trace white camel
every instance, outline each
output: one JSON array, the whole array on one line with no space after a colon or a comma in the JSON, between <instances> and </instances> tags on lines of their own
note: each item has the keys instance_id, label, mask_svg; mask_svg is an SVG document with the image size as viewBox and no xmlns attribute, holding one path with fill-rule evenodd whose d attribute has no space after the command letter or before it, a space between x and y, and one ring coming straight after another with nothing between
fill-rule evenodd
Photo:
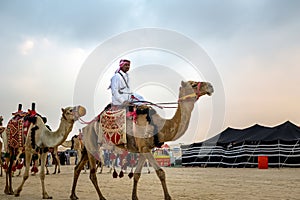
<instances>
[{"instance_id":1,"label":"white camel","mask_svg":"<svg viewBox=\"0 0 300 200\"><path fill-rule=\"evenodd\" d=\"M52 199L52 197L46 192L44 180L45 178L45 165L47 156L48 148L56 146L64 141L72 130L74 122L80 117L85 115L86 111L84 107L80 106L76 106L74 107L68 107L64 109L62 107L62 115L58 129L55 131L50 131L40 116L36 115L32 121L28 129L28 133L26 137L25 146L25 163L27 163L24 174L22 182L18 188L13 192L11 182L6 184L5 193L8 194L15 194L15 196L20 196L24 183L28 179L29 175L29 170L30 166L28 163L30 163L33 151L38 151L41 155L41 167L40 176L42 188L42 199ZM11 163L9 167L8 173L11 173ZM9 147L10 152L14 151Z\"/></svg>"}]
</instances>

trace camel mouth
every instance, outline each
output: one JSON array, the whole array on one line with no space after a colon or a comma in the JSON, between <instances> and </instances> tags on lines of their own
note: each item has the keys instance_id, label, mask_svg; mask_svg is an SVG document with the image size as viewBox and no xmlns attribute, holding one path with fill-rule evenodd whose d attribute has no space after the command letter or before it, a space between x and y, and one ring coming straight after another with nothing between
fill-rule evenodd
<instances>
[{"instance_id":1,"label":"camel mouth","mask_svg":"<svg viewBox=\"0 0 300 200\"><path fill-rule=\"evenodd\" d=\"M209 84L207 93L210 97L214 92L214 89L212 85L210 84Z\"/></svg>"},{"instance_id":2,"label":"camel mouth","mask_svg":"<svg viewBox=\"0 0 300 200\"><path fill-rule=\"evenodd\" d=\"M86 109L82 106L78 105L80 106L75 106L73 110L73 114L75 118L74 121L75 119L75 121L79 119L80 117L85 116L86 112Z\"/></svg>"}]
</instances>

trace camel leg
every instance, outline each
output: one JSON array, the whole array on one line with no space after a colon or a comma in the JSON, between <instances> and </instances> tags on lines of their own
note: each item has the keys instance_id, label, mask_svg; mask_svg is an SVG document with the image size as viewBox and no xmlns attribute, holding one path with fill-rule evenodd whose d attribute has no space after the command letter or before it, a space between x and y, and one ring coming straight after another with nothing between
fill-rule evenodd
<instances>
[{"instance_id":1,"label":"camel leg","mask_svg":"<svg viewBox=\"0 0 300 200\"><path fill-rule=\"evenodd\" d=\"M165 172L163 170L158 164L154 157L151 153L145 153L147 154L143 154L148 160L149 162L156 171L156 173L161 182L163 188L165 200L171 200L171 196L169 195L167 187L166 182Z\"/></svg>"},{"instance_id":2,"label":"camel leg","mask_svg":"<svg viewBox=\"0 0 300 200\"><path fill-rule=\"evenodd\" d=\"M45 166L46 171L46 175L49 175L49 170L47 164Z\"/></svg>"},{"instance_id":3,"label":"camel leg","mask_svg":"<svg viewBox=\"0 0 300 200\"><path fill-rule=\"evenodd\" d=\"M45 168L47 156L47 152L45 153L44 151L41 155L41 166L40 177L42 188L42 195L43 199L52 199L52 197L48 195L48 193L46 191L44 182L45 178Z\"/></svg>"},{"instance_id":4,"label":"camel leg","mask_svg":"<svg viewBox=\"0 0 300 200\"><path fill-rule=\"evenodd\" d=\"M150 174L150 168L148 159L147 158L146 163L148 174Z\"/></svg>"},{"instance_id":5,"label":"camel leg","mask_svg":"<svg viewBox=\"0 0 300 200\"><path fill-rule=\"evenodd\" d=\"M96 160L89 152L88 155L90 166L90 179L92 182L98 194L99 198L99 200L106 200L102 194L99 188L96 174Z\"/></svg>"},{"instance_id":6,"label":"camel leg","mask_svg":"<svg viewBox=\"0 0 300 200\"><path fill-rule=\"evenodd\" d=\"M0 176L1 178L3 174L2 165L3 165L2 160L2 143L0 140Z\"/></svg>"},{"instance_id":7,"label":"camel leg","mask_svg":"<svg viewBox=\"0 0 300 200\"><path fill-rule=\"evenodd\" d=\"M15 190L15 193L14 191L16 198L18 195L19 197L22 190L23 186L25 182L28 178L29 176L30 164L32 156L31 149L27 149L26 147L25 152L25 160L26 160L25 162L26 164L22 182L19 187Z\"/></svg>"},{"instance_id":8,"label":"camel leg","mask_svg":"<svg viewBox=\"0 0 300 200\"><path fill-rule=\"evenodd\" d=\"M8 165L8 167L6 173L6 184L5 188L4 193L8 195L13 195L14 193L12 187L12 168L13 164L14 150L10 150L10 155L9 159L6 160L6 161Z\"/></svg>"},{"instance_id":9,"label":"camel leg","mask_svg":"<svg viewBox=\"0 0 300 200\"><path fill-rule=\"evenodd\" d=\"M101 168L100 169L99 174L101 174L103 170L104 164L104 158L102 154L100 154L100 160L98 161L97 168L98 170L99 164Z\"/></svg>"},{"instance_id":10,"label":"camel leg","mask_svg":"<svg viewBox=\"0 0 300 200\"><path fill-rule=\"evenodd\" d=\"M134 172L133 180L134 180L133 188L132 193L132 200L138 200L137 193L137 185L140 178L142 169L145 162L145 158L143 154L140 154L136 168Z\"/></svg>"},{"instance_id":11,"label":"camel leg","mask_svg":"<svg viewBox=\"0 0 300 200\"><path fill-rule=\"evenodd\" d=\"M58 175L60 172L60 161L58 155L58 154L56 151L55 154L56 163L57 171ZM55 170L56 172L56 167Z\"/></svg>"},{"instance_id":12,"label":"camel leg","mask_svg":"<svg viewBox=\"0 0 300 200\"><path fill-rule=\"evenodd\" d=\"M59 175L60 171L60 161L56 150L55 149L52 155L52 157L55 161L55 169L53 173L54 174L56 174L56 171Z\"/></svg>"},{"instance_id":13,"label":"camel leg","mask_svg":"<svg viewBox=\"0 0 300 200\"><path fill-rule=\"evenodd\" d=\"M81 170L83 170L88 160L88 156L86 150L85 153L81 153L80 160L76 166L75 165L73 179L72 189L70 197L71 200L77 200L78 198L75 192L76 190L77 183L79 176L81 172Z\"/></svg>"}]
</instances>

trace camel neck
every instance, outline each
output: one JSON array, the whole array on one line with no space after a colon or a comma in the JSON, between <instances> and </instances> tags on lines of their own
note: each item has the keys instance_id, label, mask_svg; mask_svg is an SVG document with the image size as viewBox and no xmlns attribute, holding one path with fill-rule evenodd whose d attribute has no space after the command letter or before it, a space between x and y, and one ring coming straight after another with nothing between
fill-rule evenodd
<instances>
[{"instance_id":1,"label":"camel neck","mask_svg":"<svg viewBox=\"0 0 300 200\"><path fill-rule=\"evenodd\" d=\"M159 133L159 137L161 142L174 141L179 138L184 134L188 127L190 120L192 111L194 107L194 101L183 101L178 104L178 107L174 115L171 119L167 120L166 121L163 127Z\"/></svg>"}]
</instances>

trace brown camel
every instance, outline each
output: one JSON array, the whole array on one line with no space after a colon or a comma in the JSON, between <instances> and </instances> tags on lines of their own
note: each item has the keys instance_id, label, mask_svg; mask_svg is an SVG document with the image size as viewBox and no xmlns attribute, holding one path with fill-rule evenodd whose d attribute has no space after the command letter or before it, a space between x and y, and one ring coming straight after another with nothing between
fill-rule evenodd
<instances>
[{"instance_id":1,"label":"brown camel","mask_svg":"<svg viewBox=\"0 0 300 200\"><path fill-rule=\"evenodd\" d=\"M71 149L76 151L77 155L77 157L78 161L81 157L81 152L83 148L83 145L81 140L78 135L76 135L72 137L71 140L64 141L64 142L54 147L49 150L53 159L54 159L55 167L53 174L60 173L60 161L58 155L58 146L60 145L66 148L71 148ZM47 165L46 166L46 174L49 174L49 171ZM101 171L102 173L103 168L102 166Z\"/></svg>"},{"instance_id":2,"label":"brown camel","mask_svg":"<svg viewBox=\"0 0 300 200\"><path fill-rule=\"evenodd\" d=\"M70 148L71 146L72 141L71 140L69 141L64 141L63 143L56 146L52 148L49 148L49 152L51 153L52 158L54 161L54 170L53 174L60 173L60 162L58 154L58 149L59 145L61 145L67 148ZM45 165L46 169L46 174L49 174L49 171L47 165Z\"/></svg>"},{"instance_id":3,"label":"brown camel","mask_svg":"<svg viewBox=\"0 0 300 200\"><path fill-rule=\"evenodd\" d=\"M3 143L2 134L5 130L5 127L3 127L3 116L0 116L0 176L4 175L3 174L2 165L3 165L2 160L2 153Z\"/></svg>"},{"instance_id":4,"label":"brown camel","mask_svg":"<svg viewBox=\"0 0 300 200\"><path fill-rule=\"evenodd\" d=\"M62 115L58 129L55 131L50 131L40 116L36 115L31 119L31 123L28 130L24 145L25 149L26 168L24 173L22 182L18 188L13 192L12 188L11 179L11 165L10 163L9 167L7 171L7 176L10 176L10 182L6 181L5 194L15 194L15 196L19 196L22 190L24 183L28 179L29 175L29 171L31 159L34 151L41 153L41 169L40 176L42 188L42 199L51 199L52 197L48 195L45 189L44 178L45 180L45 171L44 167L46 162L48 148L56 146L64 141L72 130L74 122L81 116L85 115L86 111L84 107L80 106L76 106L74 107L68 107L64 109L62 107ZM13 158L13 154L15 150L9 143L9 152L11 157L11 164L12 162Z\"/></svg>"},{"instance_id":5,"label":"brown camel","mask_svg":"<svg viewBox=\"0 0 300 200\"><path fill-rule=\"evenodd\" d=\"M133 175L134 179L132 194L132 199L137 200L137 186L145 160L147 159L151 165L155 170L157 175L161 182L165 200L171 200L167 187L165 173L161 167L158 164L151 153L151 150L156 146L162 145L162 143L169 141L174 141L182 136L187 130L194 104L200 96L207 95L211 96L214 90L211 84L207 82L198 82L190 81L186 82L182 81L179 91L178 107L172 119L162 119L150 106L147 114L142 114L137 116L136 123L134 124L131 119L126 118L126 135L127 143L125 144L118 145L118 147L134 153L139 153L139 160ZM70 199L74 200L78 199L75 192L79 175L84 165L88 160L90 163L90 178L98 194L100 200L105 200L105 198L100 191L95 173L96 163L95 153L93 150L97 149L97 145L103 145L106 141L100 128L101 126L101 115L99 120L94 120L90 124L83 128L83 140L87 150L83 152L82 158L75 168L74 173L72 189ZM93 147L86 146L87 144L95 146Z\"/></svg>"}]
</instances>

